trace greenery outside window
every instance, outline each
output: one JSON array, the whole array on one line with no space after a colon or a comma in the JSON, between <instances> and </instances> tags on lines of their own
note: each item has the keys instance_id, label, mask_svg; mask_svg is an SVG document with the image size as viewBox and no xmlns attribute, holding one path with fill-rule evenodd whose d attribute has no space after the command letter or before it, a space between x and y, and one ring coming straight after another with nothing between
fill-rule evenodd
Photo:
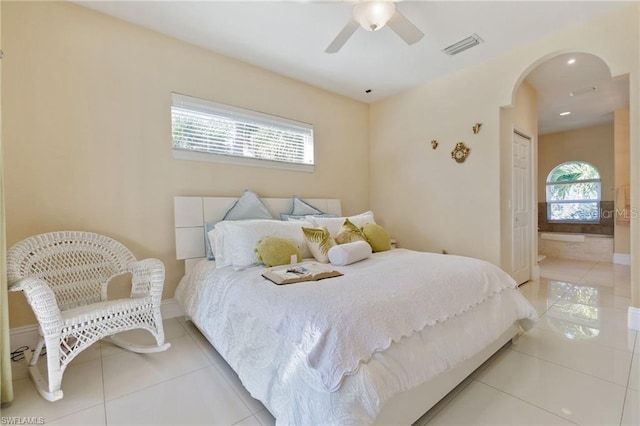
<instances>
[{"instance_id":1,"label":"greenery outside window","mask_svg":"<svg viewBox=\"0 0 640 426\"><path fill-rule=\"evenodd\" d=\"M587 222L596 223L600 222L601 179L598 170L587 162L571 161L559 165L552 170L548 176L546 185L547 217L549 222Z\"/></svg>"},{"instance_id":2,"label":"greenery outside window","mask_svg":"<svg viewBox=\"0 0 640 426\"><path fill-rule=\"evenodd\" d=\"M209 161L288 169L312 172L314 168L314 141L312 125L258 112L173 93L171 111L173 148L174 158L205 161Z\"/></svg>"}]
</instances>

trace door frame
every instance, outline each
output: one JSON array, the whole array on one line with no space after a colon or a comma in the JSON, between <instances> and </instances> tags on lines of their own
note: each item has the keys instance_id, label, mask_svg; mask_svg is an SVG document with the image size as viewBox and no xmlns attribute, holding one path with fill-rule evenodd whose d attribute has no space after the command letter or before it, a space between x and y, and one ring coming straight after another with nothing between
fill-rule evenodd
<instances>
[{"instance_id":1,"label":"door frame","mask_svg":"<svg viewBox=\"0 0 640 426\"><path fill-rule=\"evenodd\" d=\"M529 219L530 239L530 275L529 280L538 280L540 275L538 260L538 219L537 215L538 205L537 195L538 189L538 173L537 169L538 165L538 147L536 138L528 132L517 126L512 126L510 137L510 173L512 177L510 184L510 200L509 207L511 242L511 263L510 268L513 273L514 269L514 260L515 240L514 229L513 198L514 183L513 174L513 139L516 134L530 141L529 172L530 185L528 197L531 210L531 214Z\"/></svg>"}]
</instances>

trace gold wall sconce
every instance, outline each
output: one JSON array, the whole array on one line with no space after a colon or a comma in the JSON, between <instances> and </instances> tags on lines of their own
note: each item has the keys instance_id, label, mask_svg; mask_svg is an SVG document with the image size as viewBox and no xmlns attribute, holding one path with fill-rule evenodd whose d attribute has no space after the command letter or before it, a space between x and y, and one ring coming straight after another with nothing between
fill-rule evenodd
<instances>
[{"instance_id":1,"label":"gold wall sconce","mask_svg":"<svg viewBox=\"0 0 640 426\"><path fill-rule=\"evenodd\" d=\"M474 134L478 134L482 126L482 123L478 122L479 123L475 123L472 128Z\"/></svg>"},{"instance_id":2,"label":"gold wall sconce","mask_svg":"<svg viewBox=\"0 0 640 426\"><path fill-rule=\"evenodd\" d=\"M468 155L470 150L469 148L465 146L463 142L458 142L460 143L457 143L454 149L451 153L451 157L457 162L459 163L463 163Z\"/></svg>"},{"instance_id":3,"label":"gold wall sconce","mask_svg":"<svg viewBox=\"0 0 640 426\"><path fill-rule=\"evenodd\" d=\"M434 149L435 150L438 146L439 144L437 140L432 140L431 143L432 149Z\"/></svg>"}]
</instances>

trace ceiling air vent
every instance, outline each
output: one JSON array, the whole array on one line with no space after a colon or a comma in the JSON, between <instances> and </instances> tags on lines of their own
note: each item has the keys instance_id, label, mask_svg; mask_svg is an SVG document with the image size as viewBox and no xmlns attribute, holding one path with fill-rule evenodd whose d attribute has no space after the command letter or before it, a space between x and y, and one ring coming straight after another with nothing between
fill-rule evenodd
<instances>
[{"instance_id":1,"label":"ceiling air vent","mask_svg":"<svg viewBox=\"0 0 640 426\"><path fill-rule=\"evenodd\" d=\"M598 86L594 85L595 86L591 86L582 88L575 90L569 92L569 95L573 97L582 95L593 92L598 91Z\"/></svg>"},{"instance_id":2,"label":"ceiling air vent","mask_svg":"<svg viewBox=\"0 0 640 426\"><path fill-rule=\"evenodd\" d=\"M470 36L451 45L441 50L445 53L451 56L458 54L470 48L478 45L484 41L484 40L474 33Z\"/></svg>"}]
</instances>

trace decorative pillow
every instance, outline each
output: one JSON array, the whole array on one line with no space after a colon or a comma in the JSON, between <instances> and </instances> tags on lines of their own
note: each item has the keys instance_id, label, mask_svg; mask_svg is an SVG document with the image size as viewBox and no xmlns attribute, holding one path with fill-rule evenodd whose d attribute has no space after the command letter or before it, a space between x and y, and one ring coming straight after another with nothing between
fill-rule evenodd
<instances>
[{"instance_id":1,"label":"decorative pillow","mask_svg":"<svg viewBox=\"0 0 640 426\"><path fill-rule=\"evenodd\" d=\"M216 262L216 267L232 266L237 270L243 269L259 263L255 250L259 241L268 236L291 239L300 251L303 258L308 258L312 257L302 232L301 227L312 227L311 222L301 221L257 220L243 220L239 221L220 221L212 231L215 250Z\"/></svg>"},{"instance_id":2,"label":"decorative pillow","mask_svg":"<svg viewBox=\"0 0 640 426\"><path fill-rule=\"evenodd\" d=\"M293 197L291 215L310 215L323 214L325 213L311 205L302 199L295 195Z\"/></svg>"},{"instance_id":3,"label":"decorative pillow","mask_svg":"<svg viewBox=\"0 0 640 426\"><path fill-rule=\"evenodd\" d=\"M301 251L292 240L285 238L268 236L259 241L256 248L257 258L268 267L290 264L291 262L292 256L295 256L295 262L300 262L302 259Z\"/></svg>"},{"instance_id":4,"label":"decorative pillow","mask_svg":"<svg viewBox=\"0 0 640 426\"><path fill-rule=\"evenodd\" d=\"M273 219L273 217L265 205L255 193L246 189L242 195L226 213L223 220L235 220L258 219Z\"/></svg>"},{"instance_id":5,"label":"decorative pillow","mask_svg":"<svg viewBox=\"0 0 640 426\"><path fill-rule=\"evenodd\" d=\"M335 241L339 244L344 244L353 242L358 241L367 241L365 236L359 228L355 225L347 218L344 222L339 232L335 236Z\"/></svg>"},{"instance_id":6,"label":"decorative pillow","mask_svg":"<svg viewBox=\"0 0 640 426\"><path fill-rule=\"evenodd\" d=\"M374 253L377 252L387 251L391 249L391 243L390 238L386 230L380 225L371 223L366 223L361 229L367 241L371 247Z\"/></svg>"},{"instance_id":7,"label":"decorative pillow","mask_svg":"<svg viewBox=\"0 0 640 426\"><path fill-rule=\"evenodd\" d=\"M337 217L333 218L327 217L322 217L306 216L307 220L311 221L317 227L325 227L334 238L340 230L346 218L347 219L359 228L367 223L375 223L373 212L369 211L358 215L346 217Z\"/></svg>"},{"instance_id":8,"label":"decorative pillow","mask_svg":"<svg viewBox=\"0 0 640 426\"><path fill-rule=\"evenodd\" d=\"M338 217L334 214L331 214L323 212L305 201L297 196L293 195L292 208L291 213L280 213L281 220L295 220L304 219L307 215L317 217Z\"/></svg>"},{"instance_id":9,"label":"decorative pillow","mask_svg":"<svg viewBox=\"0 0 640 426\"><path fill-rule=\"evenodd\" d=\"M368 258L372 252L371 246L366 241L357 241L355 242L333 246L328 252L329 259L332 265L341 266L348 265Z\"/></svg>"},{"instance_id":10,"label":"decorative pillow","mask_svg":"<svg viewBox=\"0 0 640 426\"><path fill-rule=\"evenodd\" d=\"M324 263L329 263L328 253L329 249L336 245L334 238L329 233L326 228L307 228L303 227L302 231L309 249L314 258L319 262Z\"/></svg>"}]
</instances>

